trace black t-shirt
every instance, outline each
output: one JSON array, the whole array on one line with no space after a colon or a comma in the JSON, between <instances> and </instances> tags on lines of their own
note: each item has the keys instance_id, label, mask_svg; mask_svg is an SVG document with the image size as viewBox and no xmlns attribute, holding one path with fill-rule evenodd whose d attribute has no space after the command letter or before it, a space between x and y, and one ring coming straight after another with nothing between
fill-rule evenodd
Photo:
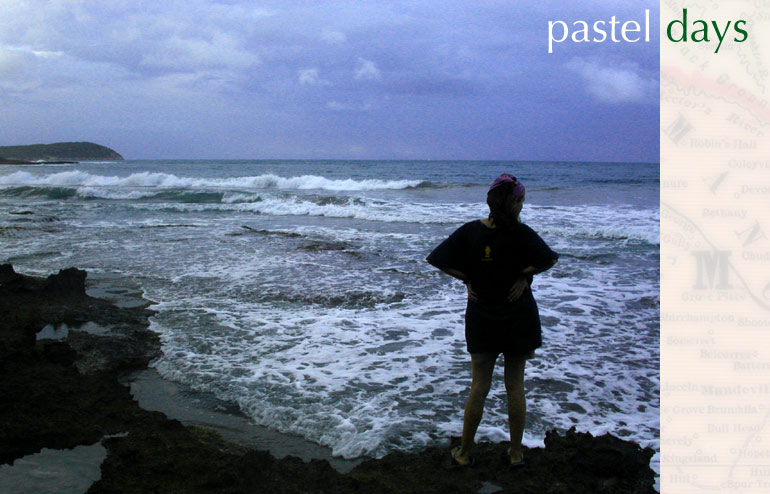
<instances>
[{"instance_id":1,"label":"black t-shirt","mask_svg":"<svg viewBox=\"0 0 770 494\"><path fill-rule=\"evenodd\" d=\"M532 266L539 269L548 268L559 257L531 228L521 223L511 230L489 228L478 220L464 224L432 251L426 260L437 268L451 268L464 273L478 298L476 302L469 301L466 313L466 340L471 353L481 352L504 351L524 354L541 345L539 316L536 303L530 289L514 302L507 301L508 294L514 282L525 267Z\"/></svg>"}]
</instances>

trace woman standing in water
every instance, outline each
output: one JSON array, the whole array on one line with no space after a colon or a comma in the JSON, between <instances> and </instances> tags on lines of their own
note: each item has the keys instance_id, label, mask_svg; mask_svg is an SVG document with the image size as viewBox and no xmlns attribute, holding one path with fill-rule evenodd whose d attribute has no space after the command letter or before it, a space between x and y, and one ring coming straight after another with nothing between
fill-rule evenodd
<instances>
[{"instance_id":1,"label":"woman standing in water","mask_svg":"<svg viewBox=\"0 0 770 494\"><path fill-rule=\"evenodd\" d=\"M476 432L482 417L484 403L490 388L496 359L503 352L505 361L504 378L507 396L511 446L510 453L510 467L522 466L524 462L521 443L525 421L526 403L524 392L524 371L526 359L534 357L534 350L541 346L541 329L538 309L530 288L534 275L545 271L555 264L558 257L532 229L518 220L525 197L525 187L514 177L505 173L495 179L486 195L490 212L488 218L464 224L430 253L427 259L429 263L465 283L468 290L468 300L465 317L465 333L467 349L471 356L472 378L470 394L465 407L461 446L451 450L452 462L462 466L473 466L471 453Z\"/></svg>"}]
</instances>

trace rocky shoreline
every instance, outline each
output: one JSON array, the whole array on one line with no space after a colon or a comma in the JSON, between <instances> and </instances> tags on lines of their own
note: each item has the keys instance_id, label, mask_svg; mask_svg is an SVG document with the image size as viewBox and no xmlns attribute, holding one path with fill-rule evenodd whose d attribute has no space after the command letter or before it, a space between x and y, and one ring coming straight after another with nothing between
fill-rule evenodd
<instances>
[{"instance_id":1,"label":"rocky shoreline","mask_svg":"<svg viewBox=\"0 0 770 494\"><path fill-rule=\"evenodd\" d=\"M120 307L85 293L86 271L70 268L43 279L17 274L11 265L0 265L0 397L6 406L0 407L0 464L10 464L43 448L65 449L101 443L108 453L101 465L101 478L91 485L88 493L240 493L259 492L282 493L309 492L432 493L501 492L534 493L654 493L654 471L648 466L654 450L608 435L597 437L573 431L547 433L544 448L525 449L527 465L511 473L505 468L507 444L480 443L476 452L477 466L471 470L449 466L448 444L414 453L392 453L380 459L365 460L347 473L338 472L325 460L304 461L291 455L277 460L271 453L227 442L211 430L184 425L160 413L142 409L119 379L128 373L144 369L162 353L158 336L149 329L149 317L154 313L146 307ZM37 339L42 330L54 335L67 331L65 339Z\"/></svg>"}]
</instances>

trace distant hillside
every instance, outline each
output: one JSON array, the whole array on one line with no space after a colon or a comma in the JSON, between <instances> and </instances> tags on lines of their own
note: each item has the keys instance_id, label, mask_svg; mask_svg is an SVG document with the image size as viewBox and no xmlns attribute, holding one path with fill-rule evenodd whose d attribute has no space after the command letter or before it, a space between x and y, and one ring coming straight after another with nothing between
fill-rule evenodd
<instances>
[{"instance_id":1,"label":"distant hillside","mask_svg":"<svg viewBox=\"0 0 770 494\"><path fill-rule=\"evenodd\" d=\"M88 142L64 142L60 143L27 145L21 146L0 146L0 157L9 160L40 161L72 161L123 160L122 156L111 148Z\"/></svg>"}]
</instances>

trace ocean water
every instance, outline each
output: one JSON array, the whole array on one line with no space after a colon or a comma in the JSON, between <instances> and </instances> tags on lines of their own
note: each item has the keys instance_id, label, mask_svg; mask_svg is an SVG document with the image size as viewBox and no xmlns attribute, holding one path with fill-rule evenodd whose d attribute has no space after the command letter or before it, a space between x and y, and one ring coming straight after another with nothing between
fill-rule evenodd
<instances>
[{"instance_id":1,"label":"ocean water","mask_svg":"<svg viewBox=\"0 0 770 494\"><path fill-rule=\"evenodd\" d=\"M485 194L489 183L501 172L513 173L528 187L522 218L562 257L553 269L536 277L533 287L543 321L544 345L526 367L528 420L524 443L541 446L546 429L576 428L596 435L609 432L659 450L659 164L518 162L278 161L170 161L148 160L0 168L0 262L12 262L21 273L44 274L69 266L125 277L141 287L157 312L151 327L161 335L164 356L152 364L164 376L233 403L260 424L328 446L340 457L381 456L395 450L415 451L460 433L471 372L463 336L464 286L423 261L430 250L463 223L486 216ZM500 364L477 439L507 441L507 419Z\"/></svg>"}]
</instances>

